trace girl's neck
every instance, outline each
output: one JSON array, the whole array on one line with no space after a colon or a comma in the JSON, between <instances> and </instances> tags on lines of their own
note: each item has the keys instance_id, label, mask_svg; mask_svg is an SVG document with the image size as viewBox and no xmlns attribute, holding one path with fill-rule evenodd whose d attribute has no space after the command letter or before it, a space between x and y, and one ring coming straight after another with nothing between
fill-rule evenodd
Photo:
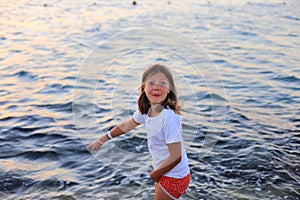
<instances>
[{"instance_id":1,"label":"girl's neck","mask_svg":"<svg viewBox=\"0 0 300 200\"><path fill-rule=\"evenodd\" d=\"M152 106L151 104L150 113L150 117L154 117L160 114L160 112L164 109L162 105L158 104L153 104Z\"/></svg>"}]
</instances>

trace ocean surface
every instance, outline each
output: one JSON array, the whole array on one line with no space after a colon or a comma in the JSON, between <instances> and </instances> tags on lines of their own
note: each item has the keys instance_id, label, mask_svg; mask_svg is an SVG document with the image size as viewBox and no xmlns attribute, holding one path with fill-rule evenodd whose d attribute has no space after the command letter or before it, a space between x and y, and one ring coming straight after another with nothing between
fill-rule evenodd
<instances>
[{"instance_id":1,"label":"ocean surface","mask_svg":"<svg viewBox=\"0 0 300 200\"><path fill-rule=\"evenodd\" d=\"M170 67L175 77L180 101L182 105L183 136L192 176L188 190L180 199L211 200L251 200L262 199L295 200L300 199L300 8L299 0L256 0L242 1L234 0L198 1L152 1L138 0L135 5L130 1L57 1L14 1L2 0L0 11L0 199L15 200L28 199L89 200L154 199L154 185L148 175L152 168L144 127L142 126L123 136L105 144L99 152L92 154L84 147L101 134L130 117L137 108L136 101L142 73L145 67L153 63L162 63Z\"/></svg>"}]
</instances>

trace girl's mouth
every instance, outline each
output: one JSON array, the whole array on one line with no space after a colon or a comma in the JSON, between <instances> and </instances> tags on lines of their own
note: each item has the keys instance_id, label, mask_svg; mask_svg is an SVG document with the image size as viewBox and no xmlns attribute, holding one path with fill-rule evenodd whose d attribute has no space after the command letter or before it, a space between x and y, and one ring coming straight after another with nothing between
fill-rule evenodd
<instances>
[{"instance_id":1,"label":"girl's mouth","mask_svg":"<svg viewBox=\"0 0 300 200\"><path fill-rule=\"evenodd\" d=\"M162 95L158 94L152 94L152 96L156 97L160 97Z\"/></svg>"}]
</instances>

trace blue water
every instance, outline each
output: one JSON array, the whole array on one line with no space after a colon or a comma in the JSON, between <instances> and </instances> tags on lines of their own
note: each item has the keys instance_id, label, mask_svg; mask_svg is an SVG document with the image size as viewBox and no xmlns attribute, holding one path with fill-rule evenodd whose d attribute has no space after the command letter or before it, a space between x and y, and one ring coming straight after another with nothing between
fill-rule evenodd
<instances>
[{"instance_id":1,"label":"blue water","mask_svg":"<svg viewBox=\"0 0 300 200\"><path fill-rule=\"evenodd\" d=\"M171 67L174 73L183 110L182 117L185 143L192 175L191 183L183 199L300 199L300 69L299 62L300 4L297 0L283 1L252 0L246 1L138 1L134 7L131 1L64 1L35 2L25 1L2 1L0 12L0 153L0 199L154 199L154 186L148 175L152 168L143 126L130 133L106 144L101 151L92 155L84 147L99 135L132 115L136 108L135 103L142 71L149 63L160 62Z\"/></svg>"}]
</instances>

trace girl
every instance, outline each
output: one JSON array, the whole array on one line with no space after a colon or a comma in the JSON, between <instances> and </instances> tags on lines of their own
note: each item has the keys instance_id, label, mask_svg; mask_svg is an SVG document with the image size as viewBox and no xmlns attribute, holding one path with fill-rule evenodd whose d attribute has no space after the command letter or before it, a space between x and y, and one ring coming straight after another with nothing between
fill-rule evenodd
<instances>
[{"instance_id":1,"label":"girl","mask_svg":"<svg viewBox=\"0 0 300 200\"><path fill-rule=\"evenodd\" d=\"M150 174L151 179L155 182L155 199L159 200L178 199L187 189L190 179L190 173L187 156L183 147L184 147L182 136L182 127L180 113L181 108L178 104L177 94L172 74L166 66L159 64L155 64L148 67L144 72L142 78L142 84L140 87L140 94L138 100L138 109L129 120L122 123L112 129L112 130L101 136L87 147L92 152L99 150L104 143L111 139L119 136L128 132L140 124L145 124L147 134L149 151L152 157L154 169Z\"/></svg>"}]
</instances>

